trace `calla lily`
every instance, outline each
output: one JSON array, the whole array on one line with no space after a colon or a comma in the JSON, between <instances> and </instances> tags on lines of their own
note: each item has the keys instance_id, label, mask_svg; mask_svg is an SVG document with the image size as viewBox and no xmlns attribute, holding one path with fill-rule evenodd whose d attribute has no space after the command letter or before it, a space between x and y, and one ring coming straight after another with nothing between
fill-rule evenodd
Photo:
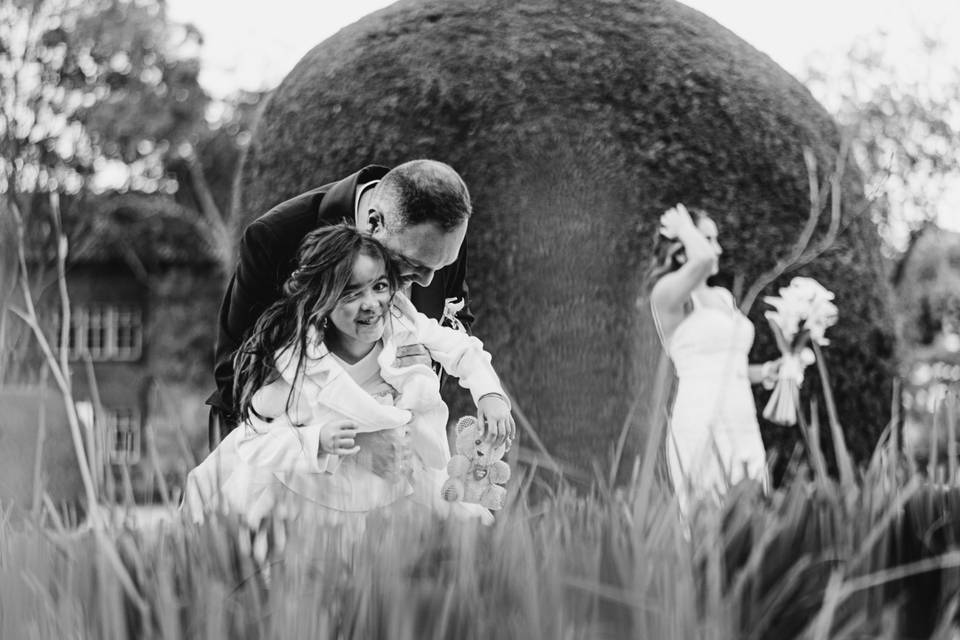
<instances>
[{"instance_id":1,"label":"calla lily","mask_svg":"<svg viewBox=\"0 0 960 640\"><path fill-rule=\"evenodd\" d=\"M460 320L457 315L465 306L466 302L463 298L446 298L441 320L441 324L452 328L459 331L466 332L466 329Z\"/></svg>"},{"instance_id":2,"label":"calla lily","mask_svg":"<svg viewBox=\"0 0 960 640\"><path fill-rule=\"evenodd\" d=\"M773 332L782 356L779 378L763 413L766 418L780 424L791 425L796 423L798 407L799 389L803 381L803 370L815 361L813 353L806 345L811 341L820 346L828 345L829 341L825 336L826 330L838 322L838 309L833 302L834 294L814 279L805 277L797 277L792 279L789 285L779 290L780 295L764 297L764 302L775 309L764 314Z\"/></svg>"}]
</instances>

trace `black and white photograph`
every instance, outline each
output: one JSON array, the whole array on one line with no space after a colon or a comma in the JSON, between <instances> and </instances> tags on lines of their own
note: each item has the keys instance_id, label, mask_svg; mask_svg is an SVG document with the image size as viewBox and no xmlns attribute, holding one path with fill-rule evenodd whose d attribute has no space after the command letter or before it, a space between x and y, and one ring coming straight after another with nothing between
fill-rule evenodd
<instances>
[{"instance_id":1,"label":"black and white photograph","mask_svg":"<svg viewBox=\"0 0 960 640\"><path fill-rule=\"evenodd\" d=\"M454 639L583 640L955 640L960 638L960 5L956 0L312 0L0 0L0 640Z\"/></svg>"}]
</instances>

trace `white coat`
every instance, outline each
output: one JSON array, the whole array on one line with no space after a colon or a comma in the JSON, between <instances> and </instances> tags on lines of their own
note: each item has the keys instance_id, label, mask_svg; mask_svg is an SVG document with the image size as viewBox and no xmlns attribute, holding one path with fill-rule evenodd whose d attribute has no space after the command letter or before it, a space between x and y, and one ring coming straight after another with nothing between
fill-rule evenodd
<instances>
[{"instance_id":1,"label":"white coat","mask_svg":"<svg viewBox=\"0 0 960 640\"><path fill-rule=\"evenodd\" d=\"M439 393L439 379L428 364L404 364L397 354L422 348L478 400L487 393L505 394L479 339L443 326L417 311L405 296L397 293L391 305L382 340L384 348L377 358L382 378L398 392L393 406L382 404L362 389L329 353L314 332L309 336L303 373L287 408L290 389L295 381L297 354L293 350L278 353L276 361L280 376L256 392L251 402L257 414L271 421L252 416L232 431L202 463L188 475L184 506L199 520L204 507L243 513L248 521L257 522L274 508L287 491L329 510L363 512L409 497L444 514L449 508L439 495L450 453L446 432L449 412ZM412 476L394 483L381 478L349 456L345 458L320 453L320 429L325 425L338 419L350 419L361 433L400 428L408 431L415 462ZM458 505L472 513L478 505Z\"/></svg>"}]
</instances>

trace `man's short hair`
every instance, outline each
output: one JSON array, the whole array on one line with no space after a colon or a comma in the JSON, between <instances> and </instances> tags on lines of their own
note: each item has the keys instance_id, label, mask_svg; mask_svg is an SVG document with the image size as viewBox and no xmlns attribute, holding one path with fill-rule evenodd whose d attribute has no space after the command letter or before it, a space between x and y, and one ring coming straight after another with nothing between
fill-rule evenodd
<instances>
[{"instance_id":1,"label":"man's short hair","mask_svg":"<svg viewBox=\"0 0 960 640\"><path fill-rule=\"evenodd\" d=\"M387 198L391 200L403 225L415 225L427 222L435 224L445 231L450 231L469 218L472 212L469 193L463 180L452 167L442 162L431 160L414 160L399 165L388 172L378 186L378 198Z\"/></svg>"}]
</instances>

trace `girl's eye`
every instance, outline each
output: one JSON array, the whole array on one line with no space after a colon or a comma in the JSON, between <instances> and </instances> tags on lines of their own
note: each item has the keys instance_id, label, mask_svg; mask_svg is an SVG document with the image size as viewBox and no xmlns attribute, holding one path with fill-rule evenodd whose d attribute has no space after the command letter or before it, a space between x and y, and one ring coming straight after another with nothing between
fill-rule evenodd
<instances>
[{"instance_id":1,"label":"girl's eye","mask_svg":"<svg viewBox=\"0 0 960 640\"><path fill-rule=\"evenodd\" d=\"M374 285L374 291L379 293L388 291L389 287L388 283L384 282L379 282Z\"/></svg>"}]
</instances>

